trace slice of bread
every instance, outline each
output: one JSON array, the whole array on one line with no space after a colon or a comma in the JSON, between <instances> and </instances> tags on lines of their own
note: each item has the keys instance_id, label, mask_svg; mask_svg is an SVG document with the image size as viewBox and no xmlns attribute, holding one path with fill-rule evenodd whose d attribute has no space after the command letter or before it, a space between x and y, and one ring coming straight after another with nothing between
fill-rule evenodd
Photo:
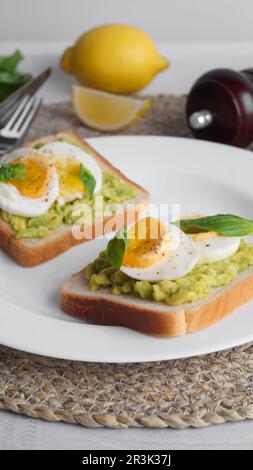
<instances>
[{"instance_id":1,"label":"slice of bread","mask_svg":"<svg viewBox=\"0 0 253 470\"><path fill-rule=\"evenodd\" d=\"M30 267L38 265L52 259L76 245L90 240L83 238L79 241L72 236L72 226L63 224L48 237L41 239L36 238L22 239L16 239L13 230L9 224L0 219L0 248L2 249L16 261L23 266ZM93 157L104 171L112 172L125 182L133 186L136 191L136 195L135 199L125 201L122 205L124 209L124 215L126 218L126 204L134 204L147 205L149 201L149 193L144 189L129 179L104 158L92 147L80 137L73 133L65 131L51 136L44 136L34 141L25 144L24 147L32 147L38 143L43 142L48 142L63 138L71 139L71 141L75 142ZM114 230L116 225L119 221L118 214L111 216L104 217L101 224L101 219L95 220L91 227L92 233L98 237L107 231ZM137 214L132 212L132 216L133 222ZM108 228L106 231L105 224ZM129 220L131 223L131 216Z\"/></svg>"},{"instance_id":2,"label":"slice of bread","mask_svg":"<svg viewBox=\"0 0 253 470\"><path fill-rule=\"evenodd\" d=\"M205 328L219 321L239 307L253 298L253 266L238 275L236 279L227 286L214 289L211 295L196 302L184 304L178 307L172 307L162 303L144 300L138 297L123 295L114 295L105 289L97 292L92 292L82 272L75 274L62 286L60 291L61 307L64 312L92 323L104 325L124 326L145 333L158 336L178 336Z\"/></svg>"}]
</instances>

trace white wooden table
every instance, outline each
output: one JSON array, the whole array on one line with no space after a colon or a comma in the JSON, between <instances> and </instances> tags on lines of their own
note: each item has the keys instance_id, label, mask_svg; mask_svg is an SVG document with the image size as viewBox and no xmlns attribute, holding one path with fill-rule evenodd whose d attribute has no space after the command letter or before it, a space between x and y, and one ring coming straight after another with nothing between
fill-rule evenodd
<instances>
[{"instance_id":1,"label":"white wooden table","mask_svg":"<svg viewBox=\"0 0 253 470\"><path fill-rule=\"evenodd\" d=\"M201 429L174 430L170 429L128 429L124 430L98 429L87 429L80 426L62 423L50 423L1 411L0 416L0 449L21 450L25 449L34 450L40 449L89 450L125 450L129 449L144 450L183 450L187 449L206 450L224 449L228 450L239 449L253 449L252 435L253 431L253 421L246 421L239 423L228 423Z\"/></svg>"},{"instance_id":2,"label":"white wooden table","mask_svg":"<svg viewBox=\"0 0 253 470\"><path fill-rule=\"evenodd\" d=\"M198 430L190 429L179 431L168 429L163 430L147 429L130 429L117 431L106 429L85 429L80 426L61 423L50 423L12 414L8 412L0 412L0 449L137 449L253 449L253 421L246 421L238 423L229 423ZM203 44L197 43L165 43L159 44L159 50L171 60L172 64L170 69L156 78L154 82L146 89L144 93L172 93L176 94L187 93L194 80L202 73L212 68L219 67L231 67L237 69L242 69L253 65L252 51L253 43L216 43ZM47 84L43 87L42 94L46 102L66 100L70 98L70 86L72 79L64 75L58 68L59 56L67 44L61 42L41 43L19 42L18 46L24 54L26 58L22 66L25 71L38 72L50 64L53 68L53 74ZM17 48L17 43L1 43L1 53L9 53Z\"/></svg>"}]
</instances>

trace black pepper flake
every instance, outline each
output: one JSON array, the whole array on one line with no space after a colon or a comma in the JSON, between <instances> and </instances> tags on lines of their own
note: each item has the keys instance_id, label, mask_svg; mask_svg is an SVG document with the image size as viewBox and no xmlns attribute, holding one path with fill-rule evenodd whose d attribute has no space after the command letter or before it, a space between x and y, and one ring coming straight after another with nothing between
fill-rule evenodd
<instances>
[{"instance_id":1,"label":"black pepper flake","mask_svg":"<svg viewBox=\"0 0 253 470\"><path fill-rule=\"evenodd\" d=\"M211 245L209 244L204 245L207 247L208 247Z\"/></svg>"}]
</instances>

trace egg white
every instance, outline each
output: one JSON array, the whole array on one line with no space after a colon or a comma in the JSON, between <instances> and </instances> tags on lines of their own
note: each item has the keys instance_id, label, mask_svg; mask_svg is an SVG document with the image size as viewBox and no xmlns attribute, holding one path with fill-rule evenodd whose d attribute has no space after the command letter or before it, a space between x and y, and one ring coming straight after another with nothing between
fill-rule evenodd
<instances>
[{"instance_id":1,"label":"egg white","mask_svg":"<svg viewBox=\"0 0 253 470\"><path fill-rule=\"evenodd\" d=\"M199 254L199 263L212 263L221 260L225 259L233 255L238 250L240 243L241 237L226 237L218 235L216 237L210 238L206 240L198 241L194 241L198 250ZM189 214L184 214L183 218L189 218L195 215L191 213ZM201 211L201 216L206 216L209 214L204 214ZM199 218L199 214L195 214L197 218L197 215Z\"/></svg>"},{"instance_id":2,"label":"egg white","mask_svg":"<svg viewBox=\"0 0 253 470\"><path fill-rule=\"evenodd\" d=\"M198 249L190 237L178 228L174 227L175 235L179 235L179 242L177 247L169 253L167 257L161 261L146 268L136 268L123 266L119 269L133 279L138 280L149 281L172 280L182 277L191 271L198 262L200 257Z\"/></svg>"},{"instance_id":3,"label":"egg white","mask_svg":"<svg viewBox=\"0 0 253 470\"><path fill-rule=\"evenodd\" d=\"M40 148L40 153L49 158L55 156L62 158L69 158L77 160L81 164L91 173L94 178L96 183L94 191L94 194L99 193L101 189L102 185L102 170L94 159L80 147L73 145L67 142L53 141L54 142L49 142ZM76 199L80 199L84 196L84 192L80 193L75 193L72 197L67 199L63 197L59 197L59 202L62 204Z\"/></svg>"},{"instance_id":4,"label":"egg white","mask_svg":"<svg viewBox=\"0 0 253 470\"><path fill-rule=\"evenodd\" d=\"M204 263L211 263L228 258L228 257L233 255L238 249L240 244L240 237L231 237L217 236L203 241L195 242L197 248L199 253L200 258L199 262Z\"/></svg>"},{"instance_id":5,"label":"egg white","mask_svg":"<svg viewBox=\"0 0 253 470\"><path fill-rule=\"evenodd\" d=\"M6 182L0 182L0 208L5 211L13 215L28 217L33 217L40 216L46 213L57 198L59 193L59 185L58 176L55 170L53 170L51 176L47 190L40 198L31 198L22 195L16 187ZM9 163L14 160L24 157L31 152L31 148L19 148L8 154L2 159L2 163ZM32 152L41 155L38 151L32 149Z\"/></svg>"}]
</instances>

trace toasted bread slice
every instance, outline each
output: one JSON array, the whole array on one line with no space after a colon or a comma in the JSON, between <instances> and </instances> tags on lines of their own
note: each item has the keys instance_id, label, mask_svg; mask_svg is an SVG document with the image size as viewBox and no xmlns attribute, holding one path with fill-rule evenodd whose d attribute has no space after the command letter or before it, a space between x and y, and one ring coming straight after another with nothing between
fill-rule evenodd
<instances>
[{"instance_id":1,"label":"toasted bread slice","mask_svg":"<svg viewBox=\"0 0 253 470\"><path fill-rule=\"evenodd\" d=\"M23 266L30 267L38 265L52 259L76 245L89 240L83 238L80 240L74 238L72 234L72 226L63 224L51 234L47 237L42 239L35 238L23 239L16 239L13 230L9 224L0 219L0 247L17 262ZM136 191L136 195L135 199L125 201L122 205L124 209L124 215L126 218L126 204L134 204L147 205L149 200L149 193L144 189L129 179L104 158L83 139L71 132L61 132L56 135L46 136L25 144L25 147L32 147L38 143L54 141L60 138L69 138L80 146L96 160L102 169L113 173L125 182L133 186ZM92 234L100 235L114 229L119 222L118 214L110 216L104 217L102 223L100 219L94 221L91 228ZM136 214L132 213L133 222Z\"/></svg>"},{"instance_id":2,"label":"toasted bread slice","mask_svg":"<svg viewBox=\"0 0 253 470\"><path fill-rule=\"evenodd\" d=\"M60 291L61 307L63 311L71 315L95 324L119 326L124 326L145 333L158 336L167 336L172 337L198 331L219 321L239 307L253 298L253 266L238 275L236 279L228 285L224 287L215 288L210 296L192 303L187 303L177 307L172 307L165 304L146 300L133 296L122 295L118 296L105 289L96 292L92 292L82 272L75 274L62 286Z\"/></svg>"}]
</instances>

